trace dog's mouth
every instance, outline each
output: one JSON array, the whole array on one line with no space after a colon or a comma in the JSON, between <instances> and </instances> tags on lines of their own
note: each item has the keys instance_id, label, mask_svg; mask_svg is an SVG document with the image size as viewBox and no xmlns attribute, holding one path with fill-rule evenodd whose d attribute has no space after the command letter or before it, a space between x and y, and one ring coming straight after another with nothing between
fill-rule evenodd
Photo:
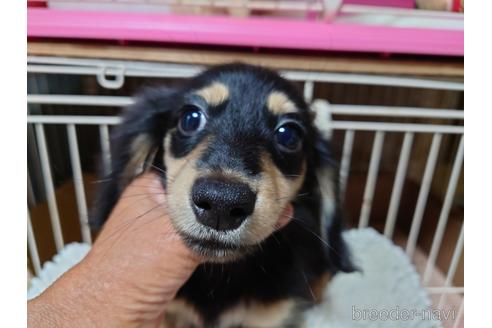
<instances>
[{"instance_id":1,"label":"dog's mouth","mask_svg":"<svg viewBox=\"0 0 492 328\"><path fill-rule=\"evenodd\" d=\"M246 255L254 251L259 245L247 245L231 242L226 242L215 237L198 238L181 231L181 235L186 244L194 251L209 261L214 262L225 262L237 259Z\"/></svg>"},{"instance_id":2,"label":"dog's mouth","mask_svg":"<svg viewBox=\"0 0 492 328\"><path fill-rule=\"evenodd\" d=\"M281 229L290 222L293 212L293 207L289 202L280 216L274 225L269 228L269 233L261 238L245 238L245 235L255 235L255 237L259 237L253 230L249 228L248 220L237 229L230 231L219 231L203 226L198 223L193 224L193 229L178 229L178 232L189 248L210 262L217 262L221 263L233 261L253 253L260 249L262 242L277 230Z\"/></svg>"},{"instance_id":3,"label":"dog's mouth","mask_svg":"<svg viewBox=\"0 0 492 328\"><path fill-rule=\"evenodd\" d=\"M254 252L258 247L259 240L252 240L244 237L249 232L247 221L235 230L220 231L203 225L196 220L192 224L177 229L187 246L202 257L209 262L217 262L222 263L236 260L246 255Z\"/></svg>"}]
</instances>

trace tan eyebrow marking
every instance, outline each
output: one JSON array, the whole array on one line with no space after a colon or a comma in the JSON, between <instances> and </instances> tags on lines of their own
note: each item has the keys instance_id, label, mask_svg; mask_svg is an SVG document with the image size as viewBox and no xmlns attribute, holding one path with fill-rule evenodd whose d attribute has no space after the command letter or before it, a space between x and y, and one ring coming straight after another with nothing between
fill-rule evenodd
<instances>
[{"instance_id":1,"label":"tan eyebrow marking","mask_svg":"<svg viewBox=\"0 0 492 328\"><path fill-rule=\"evenodd\" d=\"M297 109L295 105L288 97L285 93L278 91L274 91L270 93L267 99L267 106L270 112L274 114L284 114L297 112Z\"/></svg>"},{"instance_id":2,"label":"tan eyebrow marking","mask_svg":"<svg viewBox=\"0 0 492 328\"><path fill-rule=\"evenodd\" d=\"M212 84L197 91L196 94L202 97L209 105L216 106L221 104L227 100L229 96L229 90L227 86L222 83L218 82L213 82Z\"/></svg>"}]
</instances>

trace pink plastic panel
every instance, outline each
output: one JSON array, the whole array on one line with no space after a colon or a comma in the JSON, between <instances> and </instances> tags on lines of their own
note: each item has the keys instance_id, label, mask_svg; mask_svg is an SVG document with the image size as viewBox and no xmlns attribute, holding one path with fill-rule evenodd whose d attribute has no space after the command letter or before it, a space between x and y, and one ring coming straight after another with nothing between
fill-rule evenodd
<instances>
[{"instance_id":1,"label":"pink plastic panel","mask_svg":"<svg viewBox=\"0 0 492 328\"><path fill-rule=\"evenodd\" d=\"M55 10L28 8L28 37L68 38L114 40L166 42L190 44L199 44L316 50L419 54L461 56L464 52L464 31L456 31L412 28L396 28L358 25L352 24L331 24L320 21L299 21L284 19L249 18L245 19L229 17L195 16L181 16L158 14L135 13L98 12Z\"/></svg>"},{"instance_id":2,"label":"pink plastic panel","mask_svg":"<svg viewBox=\"0 0 492 328\"><path fill-rule=\"evenodd\" d=\"M406 8L414 8L415 6L415 0L344 0L343 3L348 4L368 5L381 6L393 7Z\"/></svg>"}]
</instances>

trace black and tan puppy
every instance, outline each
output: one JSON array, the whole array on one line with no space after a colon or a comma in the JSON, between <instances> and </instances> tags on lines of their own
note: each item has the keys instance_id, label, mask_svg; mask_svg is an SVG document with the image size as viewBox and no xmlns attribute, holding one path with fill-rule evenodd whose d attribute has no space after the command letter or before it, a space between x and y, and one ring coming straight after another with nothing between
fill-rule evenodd
<instances>
[{"instance_id":1,"label":"black and tan puppy","mask_svg":"<svg viewBox=\"0 0 492 328\"><path fill-rule=\"evenodd\" d=\"M169 211L174 227L191 248L209 259L209 263L200 266L180 291L166 314L166 325L173 327L298 327L302 325L302 314L305 309L319 300L327 279L338 271L349 272L353 270L346 247L341 237L341 225L337 197L337 172L328 143L314 125L313 114L295 87L271 70L240 64L230 64L213 68L188 81L180 89L152 89L140 96L113 135L112 172L102 185L98 195L94 220L99 226L104 222L125 186L142 170L153 169L160 173L166 190ZM279 218L289 202L293 204L294 216L287 225L278 230Z\"/></svg>"}]
</instances>

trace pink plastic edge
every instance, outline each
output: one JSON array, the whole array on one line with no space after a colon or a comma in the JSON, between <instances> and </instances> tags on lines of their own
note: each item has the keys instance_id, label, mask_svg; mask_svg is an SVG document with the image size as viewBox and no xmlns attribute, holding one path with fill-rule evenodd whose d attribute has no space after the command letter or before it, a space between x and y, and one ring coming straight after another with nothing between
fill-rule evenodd
<instances>
[{"instance_id":1,"label":"pink plastic edge","mask_svg":"<svg viewBox=\"0 0 492 328\"><path fill-rule=\"evenodd\" d=\"M113 40L166 42L177 43L294 49L388 53L455 56L464 56L464 31L409 28L397 28L354 25L356 24L331 24L319 21L299 21L283 19L250 18L244 19L228 17L198 16L181 16L160 14L105 12L75 11L32 8L28 8L27 19L27 36L32 37Z\"/></svg>"},{"instance_id":2,"label":"pink plastic edge","mask_svg":"<svg viewBox=\"0 0 492 328\"><path fill-rule=\"evenodd\" d=\"M370 5L375 6L383 6L401 8L414 8L415 6L415 1L413 0L344 0L343 2L346 4Z\"/></svg>"}]
</instances>

